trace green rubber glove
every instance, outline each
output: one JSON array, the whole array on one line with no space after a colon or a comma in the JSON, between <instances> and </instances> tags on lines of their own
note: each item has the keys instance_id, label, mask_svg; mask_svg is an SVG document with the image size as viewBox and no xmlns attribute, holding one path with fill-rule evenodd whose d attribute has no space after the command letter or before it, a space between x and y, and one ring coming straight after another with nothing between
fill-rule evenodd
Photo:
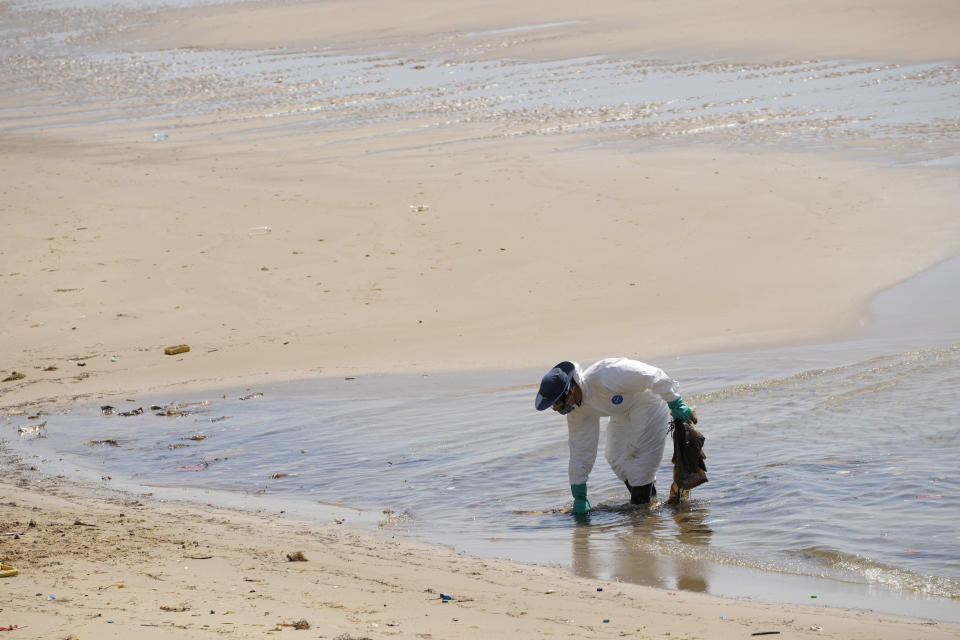
<instances>
[{"instance_id":1,"label":"green rubber glove","mask_svg":"<svg viewBox=\"0 0 960 640\"><path fill-rule=\"evenodd\" d=\"M672 418L676 421L681 422L691 422L696 425L697 420L695 412L683 401L682 397L678 397L678 398L667 403L670 409Z\"/></svg>"},{"instance_id":2,"label":"green rubber glove","mask_svg":"<svg viewBox=\"0 0 960 640\"><path fill-rule=\"evenodd\" d=\"M577 485L571 485L571 491L574 498L572 513L577 514L584 514L588 512L590 508L590 504L587 498L587 488L586 484L579 484Z\"/></svg>"}]
</instances>

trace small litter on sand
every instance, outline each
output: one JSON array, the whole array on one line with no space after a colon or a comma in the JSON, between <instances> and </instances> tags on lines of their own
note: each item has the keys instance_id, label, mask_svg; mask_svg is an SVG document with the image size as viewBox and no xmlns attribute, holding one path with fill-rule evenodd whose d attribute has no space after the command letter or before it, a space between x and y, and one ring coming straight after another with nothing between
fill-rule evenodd
<instances>
[{"instance_id":1,"label":"small litter on sand","mask_svg":"<svg viewBox=\"0 0 960 640\"><path fill-rule=\"evenodd\" d=\"M18 426L18 436L33 435L39 437L43 437L45 434L46 421L40 423L31 425Z\"/></svg>"},{"instance_id":2,"label":"small litter on sand","mask_svg":"<svg viewBox=\"0 0 960 640\"><path fill-rule=\"evenodd\" d=\"M175 355L191 351L189 345L182 344L166 347L164 350L165 355Z\"/></svg>"},{"instance_id":3,"label":"small litter on sand","mask_svg":"<svg viewBox=\"0 0 960 640\"><path fill-rule=\"evenodd\" d=\"M292 627L297 630L306 630L310 629L310 624L305 619L301 619L301 620L293 622L283 622L277 623L277 627Z\"/></svg>"},{"instance_id":4,"label":"small litter on sand","mask_svg":"<svg viewBox=\"0 0 960 640\"><path fill-rule=\"evenodd\" d=\"M304 562L308 561L308 560L302 551L298 551L291 553L286 554L287 560L292 562L297 561Z\"/></svg>"}]
</instances>

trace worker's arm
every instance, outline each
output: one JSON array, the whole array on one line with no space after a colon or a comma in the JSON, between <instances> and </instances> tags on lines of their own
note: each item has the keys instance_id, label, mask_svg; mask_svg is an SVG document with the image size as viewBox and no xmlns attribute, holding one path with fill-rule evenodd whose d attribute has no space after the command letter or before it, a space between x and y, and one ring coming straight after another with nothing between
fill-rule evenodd
<instances>
[{"instance_id":1,"label":"worker's arm","mask_svg":"<svg viewBox=\"0 0 960 640\"><path fill-rule=\"evenodd\" d=\"M586 482L595 462L598 450L599 432L599 418L595 416L586 416L575 412L567 416L569 439L569 479L574 500L573 513L585 513L591 508L587 496Z\"/></svg>"}]
</instances>

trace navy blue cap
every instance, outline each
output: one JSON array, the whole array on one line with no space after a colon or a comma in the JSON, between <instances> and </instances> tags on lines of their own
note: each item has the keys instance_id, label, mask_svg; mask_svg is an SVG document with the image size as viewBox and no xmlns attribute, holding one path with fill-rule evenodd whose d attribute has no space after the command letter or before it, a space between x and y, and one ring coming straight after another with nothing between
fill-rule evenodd
<instances>
[{"instance_id":1,"label":"navy blue cap","mask_svg":"<svg viewBox=\"0 0 960 640\"><path fill-rule=\"evenodd\" d=\"M542 378L540 388L536 398L536 410L541 411L550 407L556 402L567 392L574 377L575 365L567 361L559 363Z\"/></svg>"}]
</instances>

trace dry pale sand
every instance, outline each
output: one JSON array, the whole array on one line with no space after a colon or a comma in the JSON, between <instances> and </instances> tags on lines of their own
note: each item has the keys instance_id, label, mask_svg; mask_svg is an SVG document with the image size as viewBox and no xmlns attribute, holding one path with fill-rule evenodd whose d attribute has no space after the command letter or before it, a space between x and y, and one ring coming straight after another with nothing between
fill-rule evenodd
<instances>
[{"instance_id":1,"label":"dry pale sand","mask_svg":"<svg viewBox=\"0 0 960 640\"><path fill-rule=\"evenodd\" d=\"M358 143L341 131L336 153L312 139L250 140L228 129L189 130L163 145L146 146L147 125L58 130L54 118L44 130L0 136L0 311L1 407L11 410L155 390L371 372L543 368L562 358L590 359L621 354L653 361L668 354L813 339L859 326L868 296L958 252L960 190L954 169L898 168L852 156L694 147L574 150L582 142L533 137L483 144L474 124L462 145L412 132L406 147L393 135L389 153L367 134ZM7 460L0 492L0 529L25 533L0 539L0 557L22 573L1 580L0 623L27 626L15 637L196 637L223 633L256 638L304 618L312 627L303 637L570 637L741 638L760 631L781 631L781 637L884 638L957 638L960 628L847 611L759 604L574 579L564 570L469 558L380 535L206 508L154 503L142 496L91 498L20 471ZM733 3L438 3L332 2L273 6L250 12L211 8L172 13L159 23L114 36L131 44L253 47L316 42L356 49L385 46L441 56L457 47L457 29L504 29L549 21L563 24L517 43L512 55L557 56L604 53L735 55L775 58L858 57L887 60L958 59L955 2L756 2ZM4 97L4 107L30 107L31 94ZM163 348L188 343L190 352L168 357ZM308 562L287 562L292 551L304 551ZM499 54L478 46L477 57Z\"/></svg>"}]
</instances>

